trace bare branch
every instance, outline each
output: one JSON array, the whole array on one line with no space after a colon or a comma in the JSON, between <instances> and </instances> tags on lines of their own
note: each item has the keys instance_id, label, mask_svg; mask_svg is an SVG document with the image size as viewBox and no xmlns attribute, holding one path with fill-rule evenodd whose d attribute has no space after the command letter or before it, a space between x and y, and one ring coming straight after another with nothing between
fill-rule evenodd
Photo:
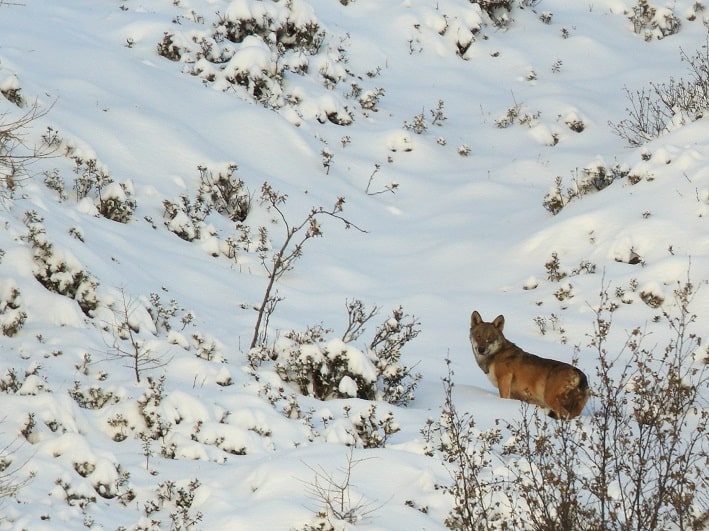
<instances>
[{"instance_id":1,"label":"bare branch","mask_svg":"<svg viewBox=\"0 0 709 531\"><path fill-rule=\"evenodd\" d=\"M363 495L354 495L353 491L352 476L354 468L362 462L373 458L353 459L354 450L351 446L347 455L346 465L338 469L340 478L335 478L336 474L328 471L322 466L315 467L305 464L314 474L314 478L311 483L306 482L308 495L322 505L321 515L328 521L332 519L343 521L353 524L365 520L386 504L366 501Z\"/></svg>"},{"instance_id":2,"label":"bare branch","mask_svg":"<svg viewBox=\"0 0 709 531\"><path fill-rule=\"evenodd\" d=\"M348 324L342 335L342 340L346 343L354 341L364 332L364 327L368 321L376 315L380 308L375 305L367 312L362 301L358 299L350 301L346 301L346 307L348 314Z\"/></svg>"},{"instance_id":3,"label":"bare branch","mask_svg":"<svg viewBox=\"0 0 709 531\"><path fill-rule=\"evenodd\" d=\"M133 314L136 310L136 301L128 298L123 288L121 288L120 308L114 311L114 323L108 323L109 328L112 332L112 340L110 347L112 351L111 358L128 360L128 367L132 369L137 382L141 382L141 374L143 370L160 368L168 364L170 360L164 359L162 354L153 352L138 335L139 331L135 325L131 322Z\"/></svg>"},{"instance_id":4,"label":"bare branch","mask_svg":"<svg viewBox=\"0 0 709 531\"><path fill-rule=\"evenodd\" d=\"M323 236L322 230L317 218L321 216L327 216L342 222L346 229L352 227L361 232L367 232L351 222L341 214L345 200L342 196L338 198L331 210L326 210L322 207L313 207L304 219L298 225L290 225L282 208L286 201L287 195L278 193L266 181L262 186L261 203L266 205L268 209L275 211L283 223L285 229L286 237L279 249L274 253L269 261L265 252L261 254L261 263L268 275L268 280L262 301L257 308L257 318L254 328L250 349L256 348L259 344L264 345L266 337L268 318L279 300L274 298L273 291L276 283L284 274L292 269L296 260L302 256L304 244L310 239ZM265 229L260 232L264 234Z\"/></svg>"}]
</instances>

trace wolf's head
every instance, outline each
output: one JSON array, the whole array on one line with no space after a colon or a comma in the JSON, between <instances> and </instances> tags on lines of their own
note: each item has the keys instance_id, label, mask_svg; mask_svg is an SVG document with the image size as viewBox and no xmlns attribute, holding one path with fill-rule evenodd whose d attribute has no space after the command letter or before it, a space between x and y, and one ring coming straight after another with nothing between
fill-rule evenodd
<instances>
[{"instance_id":1,"label":"wolf's head","mask_svg":"<svg viewBox=\"0 0 709 531\"><path fill-rule=\"evenodd\" d=\"M478 312L474 311L471 315L470 336L471 345L476 358L479 364L485 360L485 358L494 354L500 350L505 341L502 331L504 326L504 317L500 314L492 323L484 322Z\"/></svg>"}]
</instances>

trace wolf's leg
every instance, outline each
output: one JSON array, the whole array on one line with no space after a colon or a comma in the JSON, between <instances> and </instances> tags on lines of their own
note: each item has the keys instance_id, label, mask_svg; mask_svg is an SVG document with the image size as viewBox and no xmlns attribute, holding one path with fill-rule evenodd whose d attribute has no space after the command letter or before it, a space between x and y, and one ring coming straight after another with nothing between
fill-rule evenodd
<instances>
[{"instance_id":1,"label":"wolf's leg","mask_svg":"<svg viewBox=\"0 0 709 531\"><path fill-rule=\"evenodd\" d=\"M500 377L498 377L497 380L499 395L501 398L505 398L507 399L511 398L511 394L512 380L513 376L510 372Z\"/></svg>"}]
</instances>

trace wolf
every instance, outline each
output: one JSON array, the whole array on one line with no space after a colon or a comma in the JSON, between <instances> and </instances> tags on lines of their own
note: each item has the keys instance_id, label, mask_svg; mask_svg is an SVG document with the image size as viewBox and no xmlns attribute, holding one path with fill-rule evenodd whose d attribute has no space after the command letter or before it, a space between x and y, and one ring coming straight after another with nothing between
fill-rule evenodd
<instances>
[{"instance_id":1,"label":"wolf","mask_svg":"<svg viewBox=\"0 0 709 531\"><path fill-rule=\"evenodd\" d=\"M470 340L477 363L490 380L493 385L498 388L500 397L525 401L547 409L551 417L557 419L568 419L576 417L580 414L589 397L590 392L587 377L581 370L569 364L559 361L540 357L526 352L505 338L502 332L505 321L504 316L500 315L492 322L484 322L477 310L471 313Z\"/></svg>"}]
</instances>

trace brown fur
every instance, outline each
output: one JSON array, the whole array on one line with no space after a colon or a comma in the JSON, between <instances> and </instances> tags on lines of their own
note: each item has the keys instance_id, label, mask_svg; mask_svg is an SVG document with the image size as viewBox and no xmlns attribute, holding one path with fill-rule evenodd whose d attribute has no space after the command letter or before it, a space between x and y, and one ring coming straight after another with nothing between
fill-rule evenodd
<instances>
[{"instance_id":1,"label":"brown fur","mask_svg":"<svg viewBox=\"0 0 709 531\"><path fill-rule=\"evenodd\" d=\"M470 337L472 347L478 364L498 390L500 397L522 400L549 409L551 417L566 419L578 416L583 408L589 396L588 380L585 374L575 367L563 362L540 357L526 352L505 338L502 332L504 325L504 317L500 314L492 323L484 322L478 312L474 311L471 316Z\"/></svg>"}]
</instances>

